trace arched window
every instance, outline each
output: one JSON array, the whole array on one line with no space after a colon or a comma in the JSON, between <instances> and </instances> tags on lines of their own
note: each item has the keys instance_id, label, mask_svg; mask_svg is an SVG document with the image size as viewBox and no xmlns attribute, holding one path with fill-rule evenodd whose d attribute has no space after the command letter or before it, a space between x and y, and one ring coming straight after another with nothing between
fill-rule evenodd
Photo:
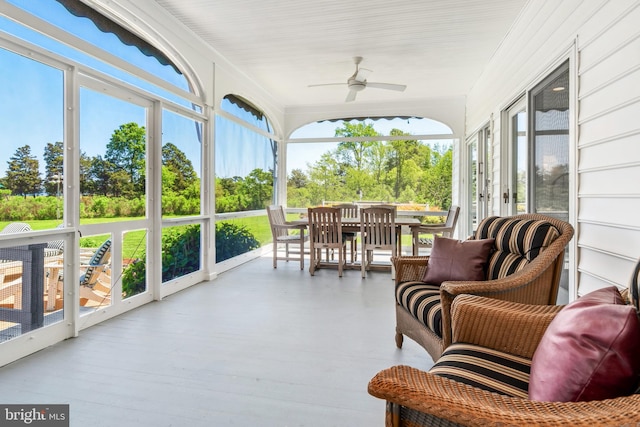
<instances>
[{"instance_id":1,"label":"arched window","mask_svg":"<svg viewBox=\"0 0 640 427\"><path fill-rule=\"evenodd\" d=\"M26 0L7 0L11 3L50 24L107 53L102 55L95 54L91 51L72 47L67 44L42 35L39 26L34 25L30 28L3 18L0 22L5 31L44 47L86 66L113 76L118 79L136 86L186 106L191 106L188 102L172 93L171 87L187 92L191 92L192 86L180 70L160 49L108 18L78 0L41 0L37 2ZM109 61L110 54L115 61ZM135 70L127 66L135 66Z\"/></svg>"},{"instance_id":2,"label":"arched window","mask_svg":"<svg viewBox=\"0 0 640 427\"><path fill-rule=\"evenodd\" d=\"M404 203L427 204L444 210L451 204L452 130L444 124L427 118L405 117L360 117L321 121L309 124L296 130L287 142L287 207L303 208L309 206L336 202L377 201Z\"/></svg>"}]
</instances>

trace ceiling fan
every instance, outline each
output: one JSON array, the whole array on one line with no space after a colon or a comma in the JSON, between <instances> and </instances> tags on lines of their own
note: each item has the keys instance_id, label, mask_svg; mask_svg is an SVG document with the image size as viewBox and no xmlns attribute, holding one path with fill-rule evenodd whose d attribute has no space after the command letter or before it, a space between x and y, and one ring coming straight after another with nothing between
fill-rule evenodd
<instances>
[{"instance_id":1,"label":"ceiling fan","mask_svg":"<svg viewBox=\"0 0 640 427\"><path fill-rule=\"evenodd\" d=\"M356 66L356 69L353 75L349 77L346 83L338 83L316 84L309 85L308 87L326 86L333 85L347 85L349 90L345 102L350 102L355 100L357 93L363 90L367 87L391 90L403 92L406 88L406 85L393 84L387 83L371 82L367 81L367 77L372 70L358 67L363 58L358 56L353 58Z\"/></svg>"}]
</instances>

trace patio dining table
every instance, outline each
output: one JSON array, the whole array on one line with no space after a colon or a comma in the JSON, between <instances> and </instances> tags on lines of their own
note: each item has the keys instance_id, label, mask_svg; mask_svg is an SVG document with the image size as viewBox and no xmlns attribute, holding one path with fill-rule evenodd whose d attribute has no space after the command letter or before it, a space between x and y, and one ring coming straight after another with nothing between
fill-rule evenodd
<instances>
[{"instance_id":1,"label":"patio dining table","mask_svg":"<svg viewBox=\"0 0 640 427\"><path fill-rule=\"evenodd\" d=\"M416 217L406 216L397 216L395 219L397 239L398 243L401 241L402 227L408 227L409 231L409 235L413 235L413 228L421 225L420 219ZM360 232L360 217L345 217L341 219L342 228L343 232ZM380 264L371 266L376 270L391 271L391 263L387 264ZM303 218L298 220L288 221L292 224L308 225L308 218ZM360 262L348 263L347 262L345 268L350 269L360 269Z\"/></svg>"}]
</instances>

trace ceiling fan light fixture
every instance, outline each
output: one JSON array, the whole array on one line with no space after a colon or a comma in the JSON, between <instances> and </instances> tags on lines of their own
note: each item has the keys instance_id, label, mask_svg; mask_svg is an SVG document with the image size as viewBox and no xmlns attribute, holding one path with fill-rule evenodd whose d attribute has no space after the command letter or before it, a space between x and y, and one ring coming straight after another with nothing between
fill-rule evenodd
<instances>
[{"instance_id":1,"label":"ceiling fan light fixture","mask_svg":"<svg viewBox=\"0 0 640 427\"><path fill-rule=\"evenodd\" d=\"M363 82L352 79L351 78L348 82L348 86L350 90L358 92L364 90L366 87L366 81Z\"/></svg>"}]
</instances>

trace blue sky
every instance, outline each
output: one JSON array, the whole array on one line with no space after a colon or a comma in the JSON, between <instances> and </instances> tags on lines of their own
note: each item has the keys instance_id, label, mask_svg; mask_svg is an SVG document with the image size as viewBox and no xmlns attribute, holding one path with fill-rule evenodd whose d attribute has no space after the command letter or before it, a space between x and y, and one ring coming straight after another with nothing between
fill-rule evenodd
<instances>
[{"instance_id":1,"label":"blue sky","mask_svg":"<svg viewBox=\"0 0 640 427\"><path fill-rule=\"evenodd\" d=\"M27 145L31 146L31 154L39 159L41 172L44 176L44 164L43 155L46 144L63 140L63 72L55 68L4 50L0 50L0 97L4 102L0 103L0 115L3 132L0 137L0 176L4 176L9 159L19 147ZM85 88L81 92L80 142L82 151L89 156L104 155L106 146L113 132L124 123L135 122L142 126L146 125L145 110L138 106ZM58 2L51 0L12 0L11 2L57 25L72 28L75 34L98 45L118 48L113 53L170 81L183 89L187 87L186 80L171 68L160 64L156 59L142 55L137 48L123 45L114 34L100 32L88 19L71 16ZM86 65L100 70L163 96L170 97L166 92L84 54L54 41L4 18L0 18L0 30L27 40ZM200 145L195 135L193 122L175 114L165 113L163 117L163 142L173 142L188 155L199 173ZM185 135L192 140L184 141ZM3 82L13 82L9 86Z\"/></svg>"}]
</instances>

